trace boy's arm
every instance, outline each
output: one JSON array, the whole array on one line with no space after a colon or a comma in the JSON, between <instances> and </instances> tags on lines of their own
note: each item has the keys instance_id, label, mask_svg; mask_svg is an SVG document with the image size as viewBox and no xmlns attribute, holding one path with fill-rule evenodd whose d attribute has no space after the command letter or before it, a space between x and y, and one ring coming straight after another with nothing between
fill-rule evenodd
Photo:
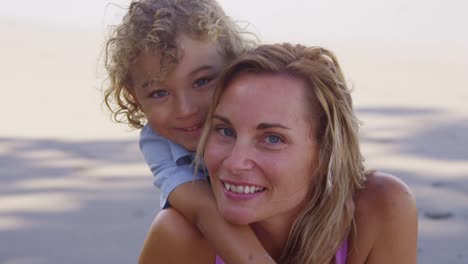
<instances>
[{"instance_id":1,"label":"boy's arm","mask_svg":"<svg viewBox=\"0 0 468 264\"><path fill-rule=\"evenodd\" d=\"M179 185L196 180L205 180L201 174L194 175L194 168L190 166L191 161L190 159L186 160L191 153L182 147L175 144L157 134L147 125L141 129L139 145L144 158L154 177L154 184L160 191L160 205L163 209L170 206L167 199L170 193Z\"/></svg>"},{"instance_id":2,"label":"boy's arm","mask_svg":"<svg viewBox=\"0 0 468 264\"><path fill-rule=\"evenodd\" d=\"M183 214L188 220L197 226L200 231L215 249L216 253L227 263L275 263L262 246L254 233L248 225L243 226L230 224L219 214L210 185L205 181L195 181L190 183L186 183L176 188L169 196L169 201L172 207Z\"/></svg>"},{"instance_id":3,"label":"boy's arm","mask_svg":"<svg viewBox=\"0 0 468 264\"><path fill-rule=\"evenodd\" d=\"M174 150L169 145L167 140L157 135L146 125L141 131L140 142L140 149L155 178L154 182L161 192L161 207L164 208L169 205L181 213L192 223L197 226L205 237L213 246L221 258L228 263L275 263L264 249L249 226L238 226L227 223L218 212L216 204L209 184L203 180L203 176L199 173L195 176L193 166L187 165L191 163L177 164L174 160ZM185 154L190 154L187 150Z\"/></svg>"}]
</instances>

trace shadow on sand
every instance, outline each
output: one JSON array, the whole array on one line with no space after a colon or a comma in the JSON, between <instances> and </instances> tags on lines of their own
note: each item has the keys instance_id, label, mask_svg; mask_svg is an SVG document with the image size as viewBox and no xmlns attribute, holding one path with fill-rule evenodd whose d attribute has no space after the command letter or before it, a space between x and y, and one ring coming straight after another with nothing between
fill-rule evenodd
<instances>
[{"instance_id":1,"label":"shadow on sand","mask_svg":"<svg viewBox=\"0 0 468 264\"><path fill-rule=\"evenodd\" d=\"M143 161L135 141L77 141L0 138L0 229L0 263L135 263L148 227L158 209L158 192L151 186L152 180L150 174Z\"/></svg>"},{"instance_id":2,"label":"shadow on sand","mask_svg":"<svg viewBox=\"0 0 468 264\"><path fill-rule=\"evenodd\" d=\"M443 115L444 112L434 109L403 108L391 107L383 107L379 108L361 108L357 109L358 115L367 115L380 116L383 118L394 117L404 119L409 117L417 119L411 122L420 128L402 137L394 138L381 138L373 136L367 136L362 138L364 144L368 142L380 144L390 144L397 149L397 153L422 157L445 160L464 161L468 161L468 119L460 119L443 121L432 124L427 124L426 118L435 115ZM401 129L405 129L403 122ZM422 118L418 122L417 118Z\"/></svg>"},{"instance_id":3,"label":"shadow on sand","mask_svg":"<svg viewBox=\"0 0 468 264\"><path fill-rule=\"evenodd\" d=\"M379 158L383 160L387 157L391 160L396 158L404 163L418 163L409 165L405 164L397 164L393 167L387 166L378 169L397 176L406 182L415 194L419 213L419 236L418 255L419 263L468 263L468 244L466 240L468 233L468 118L456 118L442 111L435 109L401 108L395 107L377 107L375 108L358 108L357 113L361 116L375 118L383 120L382 125L362 136L363 145L369 144L377 148L387 150ZM394 120L386 124L385 119ZM392 131L401 132L405 133L392 133Z\"/></svg>"}]
</instances>

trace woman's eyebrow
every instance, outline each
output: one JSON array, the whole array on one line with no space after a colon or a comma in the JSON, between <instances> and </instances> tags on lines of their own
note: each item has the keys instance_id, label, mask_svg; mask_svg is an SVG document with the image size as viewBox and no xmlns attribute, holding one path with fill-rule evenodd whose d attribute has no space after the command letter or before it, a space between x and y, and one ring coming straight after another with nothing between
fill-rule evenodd
<instances>
[{"instance_id":1,"label":"woman's eyebrow","mask_svg":"<svg viewBox=\"0 0 468 264\"><path fill-rule=\"evenodd\" d=\"M215 114L213 115L213 119L217 119L227 124L231 125L231 123L228 118Z\"/></svg>"},{"instance_id":2,"label":"woman's eyebrow","mask_svg":"<svg viewBox=\"0 0 468 264\"><path fill-rule=\"evenodd\" d=\"M255 128L258 130L263 130L273 128L278 128L285 129L289 130L290 128L286 126L280 124L274 123L261 123ZM217 119L223 122L224 123L231 125L231 123L228 118L215 114L213 115L213 119Z\"/></svg>"},{"instance_id":3,"label":"woman's eyebrow","mask_svg":"<svg viewBox=\"0 0 468 264\"><path fill-rule=\"evenodd\" d=\"M260 123L257 127L256 129L259 130L263 130L273 128L289 129L287 130L291 129L290 128L280 124L274 123Z\"/></svg>"},{"instance_id":4,"label":"woman's eyebrow","mask_svg":"<svg viewBox=\"0 0 468 264\"><path fill-rule=\"evenodd\" d=\"M287 129L291 129L288 127L280 124L274 123L261 123L257 125L257 130L263 130L271 128L276 128ZM220 121L229 125L231 125L231 121L229 121L226 117L214 114L213 117L213 119L217 119Z\"/></svg>"}]
</instances>

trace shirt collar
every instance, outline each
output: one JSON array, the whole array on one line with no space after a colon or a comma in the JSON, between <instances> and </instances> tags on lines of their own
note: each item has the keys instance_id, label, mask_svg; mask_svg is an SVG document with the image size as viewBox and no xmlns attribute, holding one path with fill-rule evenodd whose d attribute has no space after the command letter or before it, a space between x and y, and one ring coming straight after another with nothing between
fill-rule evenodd
<instances>
[{"instance_id":1,"label":"shirt collar","mask_svg":"<svg viewBox=\"0 0 468 264\"><path fill-rule=\"evenodd\" d=\"M180 145L168 140L169 145L173 159L176 161L188 155L192 155L194 153L189 151Z\"/></svg>"}]
</instances>

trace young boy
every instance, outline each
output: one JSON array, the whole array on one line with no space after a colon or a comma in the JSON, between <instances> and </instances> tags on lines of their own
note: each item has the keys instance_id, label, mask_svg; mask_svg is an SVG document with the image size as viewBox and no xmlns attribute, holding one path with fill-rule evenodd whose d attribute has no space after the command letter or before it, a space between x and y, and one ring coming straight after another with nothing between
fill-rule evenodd
<instances>
[{"instance_id":1,"label":"young boy","mask_svg":"<svg viewBox=\"0 0 468 264\"><path fill-rule=\"evenodd\" d=\"M235 226L228 223L219 215L209 184L205 181L201 173L194 173L193 154L197 146L219 73L224 67L247 47L247 42L241 36L239 28L226 16L220 6L213 0L143 0L133 1L121 25L114 28L106 46L106 68L109 74L110 85L105 92L105 102L111 110L116 121L128 123L132 127L141 128L140 148L155 178L154 184L161 190L161 208L173 207L199 228L202 234L212 243L218 254L228 263L273 263L251 230L248 226ZM141 259L153 253L149 248L143 247Z\"/></svg>"}]
</instances>

